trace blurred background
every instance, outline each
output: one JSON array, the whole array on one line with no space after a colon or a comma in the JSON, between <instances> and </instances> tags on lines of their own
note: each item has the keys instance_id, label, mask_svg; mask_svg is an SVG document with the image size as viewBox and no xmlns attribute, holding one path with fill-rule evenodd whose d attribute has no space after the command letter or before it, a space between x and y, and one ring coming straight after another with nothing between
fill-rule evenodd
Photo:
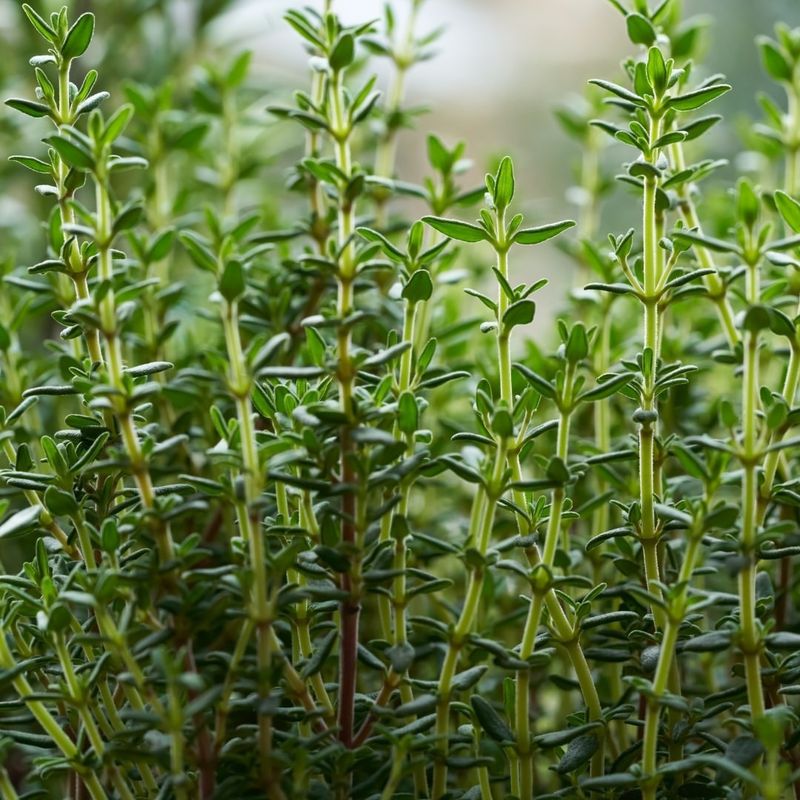
<instances>
[{"instance_id":1,"label":"blurred background","mask_svg":"<svg viewBox=\"0 0 800 800\"><path fill-rule=\"evenodd\" d=\"M399 136L398 173L409 180L420 180L426 169L424 135L432 130L450 145L463 138L475 166L467 178L475 184L500 155L510 153L517 164L519 197L533 221L576 215L569 188L575 178L578 144L563 133L553 111L572 97L584 94L588 77L619 78L621 60L633 52L625 34L623 17L605 0L429 0L421 6L418 31L444 30L434 46L435 56L410 71L406 105L427 107L428 114L417 119L417 129L404 131ZM292 126L274 124L264 110L269 102L284 102L294 88L308 86L308 56L281 15L291 4L285 0L74 0L70 5L73 17L85 9L96 13L98 35L84 62L100 70L99 88L112 90L112 105L122 101L121 83L129 79L156 86L168 78L179 85L194 82L203 63L222 64L244 47L253 51L247 114L264 163L275 167L257 172L264 193L275 195L297 136ZM747 146L731 130L745 134L758 112L755 96L759 90L773 91L762 70L753 44L756 34L771 32L776 20L800 26L800 2L790 0L687 0L683 14L705 18L706 72L724 72L736 88L719 105L719 110L737 121L725 138L710 137L711 157L737 158ZM30 205L42 202L32 195L31 175L1 159L0 234L3 239L2 258L23 260L40 254L29 229ZM0 0L0 86L4 95L32 96L33 78L27 60L38 46L16 0ZM48 126L5 109L0 112L0 148L3 153L41 151L37 138L49 133ZM524 269L564 281L570 261L552 252L531 248ZM335 0L334 8L350 22L381 17L384 5L376 0ZM603 213L606 229L627 228L635 206L627 204L625 191L618 189ZM613 175L629 154L623 146L612 146L602 154L608 174ZM411 0L393 0L401 28ZM32 3L41 14L57 8L62 3L36 0ZM376 60L385 88L389 72L387 60Z\"/></svg>"}]
</instances>

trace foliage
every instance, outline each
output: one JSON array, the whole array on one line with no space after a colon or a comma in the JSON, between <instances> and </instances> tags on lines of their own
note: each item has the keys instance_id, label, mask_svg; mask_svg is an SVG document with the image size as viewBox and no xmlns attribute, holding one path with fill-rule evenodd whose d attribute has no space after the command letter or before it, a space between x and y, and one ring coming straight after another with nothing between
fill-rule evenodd
<instances>
[{"instance_id":1,"label":"foliage","mask_svg":"<svg viewBox=\"0 0 800 800\"><path fill-rule=\"evenodd\" d=\"M767 169L729 183L712 154L720 117L705 109L732 88L696 62L701 20L682 20L675 0L617 2L633 50L617 80L594 79L583 104L562 107L557 117L581 146L579 221L542 222L523 216L512 159L501 158L480 187L463 186L465 146L426 137L429 177L417 185L396 176L397 136L419 113L404 104L405 76L439 37L416 31L421 0L411 0L406 26L387 7L382 19L348 26L331 10L291 10L284 17L310 55L310 87L270 106L266 123L245 52L192 73L169 45L169 81L128 81L122 104L81 61L94 45L95 16L22 10L41 47L32 59L34 95L5 101L43 143L10 161L32 172L42 211L37 263L13 270L5 253L0 304L0 444L2 448L0 635L0 797L229 798L790 798L800 789L797 590L800 339L800 31L783 26L757 42L766 73L787 93L786 110L764 98L765 122L753 129ZM571 293L552 338L535 322L542 279L522 280L525 253L553 239L572 257L584 287ZM613 192L631 207L632 228L601 238L602 207ZM196 40L229 3L203 2L190 38ZM392 76L385 99L368 67L370 57L388 59ZM284 190L259 182L291 153L295 155ZM288 138L290 153L272 148L263 130ZM612 180L605 166L620 153L623 170ZM726 204L714 204L714 182L728 191Z\"/></svg>"}]
</instances>

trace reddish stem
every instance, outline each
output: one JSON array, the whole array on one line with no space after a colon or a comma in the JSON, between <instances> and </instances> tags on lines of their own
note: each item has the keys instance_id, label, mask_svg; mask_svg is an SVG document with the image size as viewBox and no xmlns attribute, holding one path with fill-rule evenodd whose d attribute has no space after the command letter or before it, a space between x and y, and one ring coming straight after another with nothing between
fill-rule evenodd
<instances>
[{"instance_id":1,"label":"reddish stem","mask_svg":"<svg viewBox=\"0 0 800 800\"><path fill-rule=\"evenodd\" d=\"M215 790L215 753L204 714L198 712L194 717L194 723L197 734L196 744L197 748L197 764L199 772L199 787L201 800L210 800ZM191 640L188 640L185 661L185 667L190 673L198 674ZM197 696L197 692L189 689L188 696L193 700Z\"/></svg>"},{"instance_id":2,"label":"reddish stem","mask_svg":"<svg viewBox=\"0 0 800 800\"><path fill-rule=\"evenodd\" d=\"M340 604L341 629L340 642L338 723L340 731L340 739L347 748L353 748L355 694L357 683L357 653L359 633L360 600L355 592L351 573L349 570L341 575L341 588L348 595ZM355 518L355 497L350 489L354 478L351 463L352 446L349 429L344 427L341 434L342 456L342 469L341 480L349 488L342 498L342 542L350 549L354 548L356 541Z\"/></svg>"}]
</instances>

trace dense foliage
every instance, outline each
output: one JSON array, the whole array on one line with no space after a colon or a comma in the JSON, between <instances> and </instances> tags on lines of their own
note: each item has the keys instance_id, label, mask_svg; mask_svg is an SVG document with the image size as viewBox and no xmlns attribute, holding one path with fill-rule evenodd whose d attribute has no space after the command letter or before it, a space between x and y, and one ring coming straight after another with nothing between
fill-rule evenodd
<instances>
[{"instance_id":1,"label":"dense foliage","mask_svg":"<svg viewBox=\"0 0 800 800\"><path fill-rule=\"evenodd\" d=\"M416 31L420 0L411 0L407 27L387 7L381 20L346 26L331 8L292 10L285 17L310 55L309 86L270 108L269 138L255 109L263 95L248 80L249 53L195 72L186 62L206 27L229 3L202 2L182 44L169 36L112 97L82 59L93 44L95 16L20 9L38 42L26 96L5 101L21 120L16 135L35 149L10 157L38 194L37 262L20 266L4 252L0 301L0 478L0 798L338 798L800 798L800 624L794 559L800 554L797 391L800 378L800 31L783 26L757 42L766 72L786 92L786 108L763 96L764 119L746 134L761 168L734 179L713 153L720 117L705 110L732 87L695 63L702 21L682 19L677 1L618 3L633 49L614 81L593 79L585 105L560 108L559 119L581 147L579 224L523 219L510 157L502 158L481 187L463 186L465 146L426 137L430 177L418 186L396 176L397 133L418 115L404 100L405 73L430 54L436 35ZM543 279L524 280L526 249L553 239L574 259L581 287L569 295L554 336L533 325ZM601 208L613 191L635 209L630 229L603 237ZM135 15L112 36L103 64L136 54ZM369 68L373 57L391 63L391 85L382 95ZM615 180L603 169L609 152L623 161ZM285 185L276 178L296 154Z\"/></svg>"}]
</instances>

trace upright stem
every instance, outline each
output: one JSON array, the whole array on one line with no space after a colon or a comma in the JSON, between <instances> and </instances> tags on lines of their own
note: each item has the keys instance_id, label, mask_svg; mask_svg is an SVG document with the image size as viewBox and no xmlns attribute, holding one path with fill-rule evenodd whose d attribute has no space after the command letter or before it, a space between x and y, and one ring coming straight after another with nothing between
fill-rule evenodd
<instances>
[{"instance_id":1,"label":"upright stem","mask_svg":"<svg viewBox=\"0 0 800 800\"><path fill-rule=\"evenodd\" d=\"M658 598L661 594L657 583L660 579L657 550L658 535L655 517L655 476L654 459L655 419L655 379L660 350L658 298L657 289L660 280L658 243L657 184L655 177L647 176L644 183L643 208L643 257L644 351L652 354L652 362L643 377L642 410L645 415L639 426L639 472L641 525L640 534L648 592ZM656 141L660 135L662 126L660 118L650 118L650 141ZM662 628L665 620L663 610L657 603L652 603L652 612L657 626Z\"/></svg>"},{"instance_id":2,"label":"upright stem","mask_svg":"<svg viewBox=\"0 0 800 800\"><path fill-rule=\"evenodd\" d=\"M64 731L46 707L43 702L30 698L35 694L33 689L24 674L18 672L12 680L12 684L18 695L45 732L67 760L74 761L80 756L76 745ZM95 774L82 770L78 774L90 793L92 800L107 800L107 795ZM0 635L0 668L7 671L15 669L16 663L4 635Z\"/></svg>"},{"instance_id":3,"label":"upright stem","mask_svg":"<svg viewBox=\"0 0 800 800\"><path fill-rule=\"evenodd\" d=\"M699 265L703 269L712 269L716 272L704 275L703 280L710 299L714 302L719 320L729 345L733 349L739 341L739 333L734 322L734 313L727 292L727 288L722 278L717 274L714 258L710 251L701 245L695 244L693 249ZM703 231L691 193L691 186L683 183L677 187L678 207L682 218L689 229L695 229L701 236ZM686 168L682 143L676 143L668 148L674 171L679 172Z\"/></svg>"},{"instance_id":4,"label":"upright stem","mask_svg":"<svg viewBox=\"0 0 800 800\"><path fill-rule=\"evenodd\" d=\"M394 54L394 70L389 89L385 112L387 120L386 129L378 142L375 158L375 176L391 178L394 172L397 148L397 126L394 121L401 108L405 92L405 84L407 72L412 62L412 52L414 31L419 3L419 0L412 0L412 6L409 16L401 50ZM386 196L378 197L376 213L378 229L384 227L386 220Z\"/></svg>"},{"instance_id":5,"label":"upright stem","mask_svg":"<svg viewBox=\"0 0 800 800\"><path fill-rule=\"evenodd\" d=\"M446 793L447 781L447 755L449 747L450 707L452 684L456 671L460 652L467 637L474 630L485 579L485 566L471 566L465 599L457 622L453 630L440 674L437 693L436 724L435 728L438 745L434 766L432 796L433 800L438 800ZM473 501L468 540L481 556L486 555L494 522L496 509L500 494L499 487L506 464L507 442L502 439L497 447L488 488L479 488Z\"/></svg>"},{"instance_id":6,"label":"upright stem","mask_svg":"<svg viewBox=\"0 0 800 800\"><path fill-rule=\"evenodd\" d=\"M224 301L222 318L229 364L229 388L235 399L243 468L244 502L236 505L237 518L242 537L248 542L250 565L253 577L250 600L250 618L256 632L259 704L258 720L260 761L265 790L281 797L280 785L272 760L272 719L265 709L270 690L269 680L272 656L272 640L271 636L272 614L269 598L269 584L263 534L257 509L263 489L263 477L259 459L251 399L251 381L241 340L238 309L238 302Z\"/></svg>"},{"instance_id":7,"label":"upright stem","mask_svg":"<svg viewBox=\"0 0 800 800\"><path fill-rule=\"evenodd\" d=\"M88 301L90 297L87 285L85 266L81 263L80 252L74 240L69 249L67 259L76 299L80 301ZM58 105L60 125L70 125L74 123L69 96L70 74L71 61L66 61L59 64L58 85ZM56 155L57 175L59 194L59 209L62 227L76 223L73 207L69 204L65 182L69 169L63 159ZM86 345L90 357L94 363L102 362L102 352L100 344L99 332L94 328L85 332Z\"/></svg>"},{"instance_id":8,"label":"upright stem","mask_svg":"<svg viewBox=\"0 0 800 800\"><path fill-rule=\"evenodd\" d=\"M124 445L143 508L148 515L148 522L154 535L161 563L165 564L174 560L174 546L169 525L153 514L155 510L155 491L146 459L143 453L126 395L123 360L117 320L115 294L113 286L114 271L111 249L112 241L111 204L106 186L107 174L99 173L96 177L97 239L99 278L109 286L100 303L101 328L105 343L106 356L105 361L110 383L117 392L115 413Z\"/></svg>"},{"instance_id":9,"label":"upright stem","mask_svg":"<svg viewBox=\"0 0 800 800\"><path fill-rule=\"evenodd\" d=\"M354 308L353 297L355 274L354 246L352 240L355 216L354 204L342 191L337 212L340 259L337 274L337 315L339 322L337 334L338 362L337 374L340 408L346 420L340 431L340 481L349 488L342 496L342 541L353 553L350 569L342 574L341 585L347 596L340 604L341 628L340 642L338 723L340 739L348 748L353 744L355 695L357 684L357 657L361 595L356 534L356 502L352 486L356 479L352 461L355 455L350 429L354 421L353 392L355 374L350 352L351 342L350 326L347 320ZM329 81L329 98L333 120L334 147L337 166L348 181L353 173L349 138L352 131L345 117L345 101L342 71L335 71Z\"/></svg>"},{"instance_id":10,"label":"upright stem","mask_svg":"<svg viewBox=\"0 0 800 800\"><path fill-rule=\"evenodd\" d=\"M744 362L742 408L743 425L742 458L742 534L741 547L745 563L738 576L741 635L740 646L743 652L748 699L753 720L759 719L766 712L760 668L761 636L756 613L756 585L758 534L758 506L759 494L757 465L759 457L756 438L756 423L758 411L758 334L747 330L744 337Z\"/></svg>"},{"instance_id":11,"label":"upright stem","mask_svg":"<svg viewBox=\"0 0 800 800\"><path fill-rule=\"evenodd\" d=\"M788 143L786 151L785 164L784 189L786 193L794 197L797 193L800 182L800 98L797 86L793 83L786 87L788 111L787 117L788 127Z\"/></svg>"},{"instance_id":12,"label":"upright stem","mask_svg":"<svg viewBox=\"0 0 800 800\"><path fill-rule=\"evenodd\" d=\"M652 687L652 695L648 698L642 749L643 800L655 800L658 783L656 778L658 737L658 733L661 710L661 701L669 685L671 671L675 663L675 654L679 631L683 622L690 581L696 565L703 532L693 527L690 531L686 550L678 577L678 584L682 587L677 596L673 598L660 646L658 661Z\"/></svg>"}]
</instances>

